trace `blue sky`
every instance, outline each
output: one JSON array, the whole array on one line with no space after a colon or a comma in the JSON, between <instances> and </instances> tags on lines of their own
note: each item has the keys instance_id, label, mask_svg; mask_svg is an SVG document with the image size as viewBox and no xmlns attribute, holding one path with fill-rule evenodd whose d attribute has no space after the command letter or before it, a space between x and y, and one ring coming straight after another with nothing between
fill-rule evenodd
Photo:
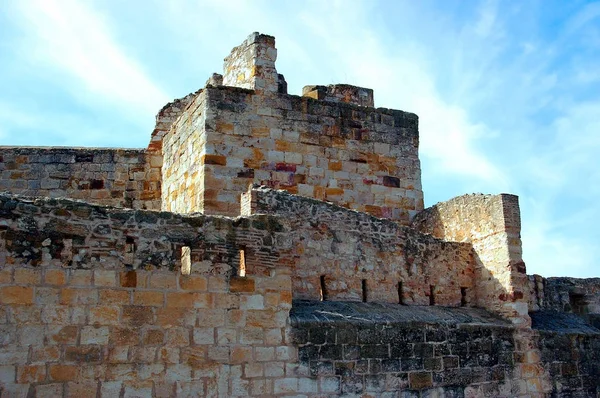
<instances>
[{"instance_id":1,"label":"blue sky","mask_svg":"<svg viewBox=\"0 0 600 398\"><path fill-rule=\"evenodd\" d=\"M345 83L374 88L376 105L418 113L420 120L422 173L426 206L466 193L513 193L520 196L524 256L529 272L550 276L600 276L600 17L600 2L550 0L536 1L361 1L357 0L277 1L210 0L206 1L143 1L5 0L0 5L0 145L146 147L157 111L167 102L201 88L212 72L221 72L223 58L253 31L275 35L278 52L277 70L286 76L290 94L300 94L303 85Z\"/></svg>"}]
</instances>

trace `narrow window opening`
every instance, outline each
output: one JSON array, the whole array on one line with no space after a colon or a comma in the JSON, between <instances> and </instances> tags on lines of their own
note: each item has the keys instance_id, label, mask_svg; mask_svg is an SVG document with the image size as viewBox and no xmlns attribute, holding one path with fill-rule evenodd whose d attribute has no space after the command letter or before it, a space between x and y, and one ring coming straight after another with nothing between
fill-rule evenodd
<instances>
[{"instance_id":1,"label":"narrow window opening","mask_svg":"<svg viewBox=\"0 0 600 398\"><path fill-rule=\"evenodd\" d=\"M190 247L184 245L181 249L181 274L184 275L190 275L191 271L191 251Z\"/></svg>"},{"instance_id":2,"label":"narrow window opening","mask_svg":"<svg viewBox=\"0 0 600 398\"><path fill-rule=\"evenodd\" d=\"M367 302L367 283L366 279L362 279L362 300L363 302Z\"/></svg>"},{"instance_id":3,"label":"narrow window opening","mask_svg":"<svg viewBox=\"0 0 600 398\"><path fill-rule=\"evenodd\" d=\"M467 289L466 287L462 287L460 288L461 294L461 307L463 307L467 305Z\"/></svg>"},{"instance_id":4,"label":"narrow window opening","mask_svg":"<svg viewBox=\"0 0 600 398\"><path fill-rule=\"evenodd\" d=\"M133 237L127 236L126 239L124 263L128 265L132 265L134 264L135 254L136 249L135 240Z\"/></svg>"},{"instance_id":5,"label":"narrow window opening","mask_svg":"<svg viewBox=\"0 0 600 398\"><path fill-rule=\"evenodd\" d=\"M587 313L587 302L585 301L585 297L583 294L571 293L569 295L569 300L572 312L579 315L586 315Z\"/></svg>"},{"instance_id":6,"label":"narrow window opening","mask_svg":"<svg viewBox=\"0 0 600 398\"><path fill-rule=\"evenodd\" d=\"M321 275L320 278L320 300L323 301L327 301L328 297L327 298L327 293L326 284L325 275Z\"/></svg>"},{"instance_id":7,"label":"narrow window opening","mask_svg":"<svg viewBox=\"0 0 600 398\"><path fill-rule=\"evenodd\" d=\"M434 285L430 285L429 303L431 306L435 305L435 298L434 293L435 287Z\"/></svg>"},{"instance_id":8,"label":"narrow window opening","mask_svg":"<svg viewBox=\"0 0 600 398\"><path fill-rule=\"evenodd\" d=\"M403 290L403 285L402 281L399 281L397 286L398 292L398 299L399 304L404 305Z\"/></svg>"},{"instance_id":9,"label":"narrow window opening","mask_svg":"<svg viewBox=\"0 0 600 398\"><path fill-rule=\"evenodd\" d=\"M245 249L240 249L239 252L240 261L239 262L238 276L241 277L245 277L246 275L246 266L245 253Z\"/></svg>"}]
</instances>

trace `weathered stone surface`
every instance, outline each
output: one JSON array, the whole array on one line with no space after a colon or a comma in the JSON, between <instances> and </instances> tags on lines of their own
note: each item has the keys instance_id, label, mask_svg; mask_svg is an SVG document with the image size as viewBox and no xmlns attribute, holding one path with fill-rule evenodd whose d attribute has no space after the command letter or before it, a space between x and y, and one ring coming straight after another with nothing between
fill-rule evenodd
<instances>
[{"instance_id":1,"label":"weathered stone surface","mask_svg":"<svg viewBox=\"0 0 600 398\"><path fill-rule=\"evenodd\" d=\"M374 107L373 90L347 85L307 86L302 97L287 94L287 82L276 70L275 38L254 32L225 59L223 76L214 73L203 88L161 108L147 150L0 147L0 190L10 192L0 194L0 396L53 397L293 396L302 397L600 397L600 279L527 277L521 251L518 198L512 195L465 195L423 210L418 151L418 117L412 113Z\"/></svg>"}]
</instances>

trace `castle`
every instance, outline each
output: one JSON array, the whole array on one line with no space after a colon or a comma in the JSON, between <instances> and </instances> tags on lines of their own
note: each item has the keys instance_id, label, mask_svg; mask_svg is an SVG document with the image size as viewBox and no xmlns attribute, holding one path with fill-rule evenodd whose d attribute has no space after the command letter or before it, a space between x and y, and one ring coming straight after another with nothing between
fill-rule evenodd
<instances>
[{"instance_id":1,"label":"castle","mask_svg":"<svg viewBox=\"0 0 600 398\"><path fill-rule=\"evenodd\" d=\"M253 33L225 59L223 75L214 74L201 89L160 109L148 149L107 149L0 147L0 283L0 396L5 397L265 397L600 397L600 279L546 278L527 275L521 253L519 199L512 195L465 195L424 210L419 157L418 117L411 113L374 107L373 90L348 85L306 86L301 96L288 95L285 79L274 67L277 56L274 37Z\"/></svg>"}]
</instances>

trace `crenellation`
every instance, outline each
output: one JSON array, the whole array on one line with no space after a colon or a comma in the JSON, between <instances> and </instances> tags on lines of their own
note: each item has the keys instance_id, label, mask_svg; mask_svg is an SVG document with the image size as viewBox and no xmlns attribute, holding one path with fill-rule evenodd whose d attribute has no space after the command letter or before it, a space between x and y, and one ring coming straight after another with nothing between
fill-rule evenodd
<instances>
[{"instance_id":1,"label":"crenellation","mask_svg":"<svg viewBox=\"0 0 600 398\"><path fill-rule=\"evenodd\" d=\"M418 119L416 114L374 106L373 90L345 84L305 86L301 96L287 94L287 81L275 68L277 53L274 37L254 32L225 59L223 75L214 73L202 88L161 108L147 149L0 147L0 233L0 396L42 397L303 396L520 397L599 396L600 286L598 279L548 278L527 275L520 238L521 222L518 198L513 195L465 195L424 209L420 167Z\"/></svg>"}]
</instances>

